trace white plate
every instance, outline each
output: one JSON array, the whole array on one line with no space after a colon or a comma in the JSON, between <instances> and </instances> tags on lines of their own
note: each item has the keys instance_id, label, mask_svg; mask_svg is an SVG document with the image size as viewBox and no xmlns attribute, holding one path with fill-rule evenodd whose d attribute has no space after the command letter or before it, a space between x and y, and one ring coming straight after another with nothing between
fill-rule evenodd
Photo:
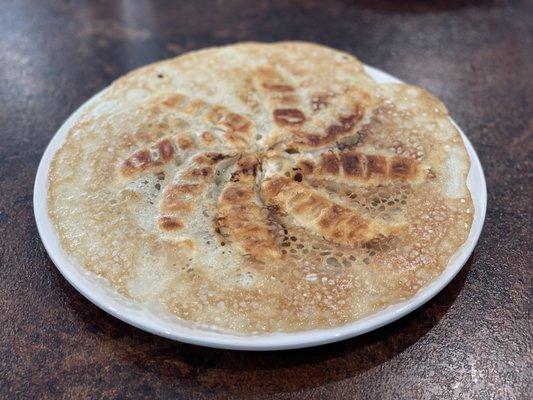
<instances>
[{"instance_id":1,"label":"white plate","mask_svg":"<svg viewBox=\"0 0 533 400\"><path fill-rule=\"evenodd\" d=\"M441 291L457 274L470 256L478 240L485 218L487 195L484 174L478 157L468 139L459 128L471 161L467 184L472 194L475 210L474 220L467 240L451 259L447 267L439 277L423 288L414 296L408 300L387 307L371 315L340 327L291 333L248 335L222 333L149 311L118 295L106 282L73 263L60 247L59 240L48 214L46 198L49 185L48 172L52 156L62 145L69 129L80 114L83 108L99 95L95 95L70 116L53 137L44 154L38 168L34 190L34 210L39 234L50 257L63 276L83 295L100 308L123 321L151 333L172 339L194 344L218 348L248 350L278 350L313 346L338 341L368 332L398 319L419 307ZM366 70L377 82L384 83L401 81L377 69L366 66Z\"/></svg>"}]
</instances>

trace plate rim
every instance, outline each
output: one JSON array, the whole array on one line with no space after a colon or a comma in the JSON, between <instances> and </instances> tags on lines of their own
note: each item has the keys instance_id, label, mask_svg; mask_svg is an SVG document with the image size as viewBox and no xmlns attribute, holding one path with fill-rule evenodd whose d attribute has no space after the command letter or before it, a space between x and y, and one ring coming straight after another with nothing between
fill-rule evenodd
<instances>
[{"instance_id":1,"label":"plate rim","mask_svg":"<svg viewBox=\"0 0 533 400\"><path fill-rule=\"evenodd\" d=\"M477 244L484 224L487 204L487 190L484 172L478 156L467 136L450 116L450 119L461 135L470 159L470 168L467 181L473 200L475 209L474 218L468 238L452 257L446 267L439 276L422 288L411 298L388 306L376 312L347 324L336 327L284 333L254 334L254 335L223 333L195 327L182 327L175 323L168 326L149 320L156 316L141 310L134 316L126 305L116 304L117 300L97 292L102 291L86 278L87 272L80 266L74 265L60 246L57 234L48 214L47 199L49 185L48 172L53 156L64 142L70 128L85 108L107 89L103 89L85 102L70 115L52 137L43 154L37 170L33 193L33 202L34 214L39 235L48 255L63 277L83 296L104 311L130 325L156 335L186 343L221 349L265 351L303 348L335 342L361 335L393 322L420 307L440 292L457 275L471 255ZM379 83L405 83L397 78L383 71L365 64L365 71ZM477 188L474 192L472 185Z\"/></svg>"}]
</instances>

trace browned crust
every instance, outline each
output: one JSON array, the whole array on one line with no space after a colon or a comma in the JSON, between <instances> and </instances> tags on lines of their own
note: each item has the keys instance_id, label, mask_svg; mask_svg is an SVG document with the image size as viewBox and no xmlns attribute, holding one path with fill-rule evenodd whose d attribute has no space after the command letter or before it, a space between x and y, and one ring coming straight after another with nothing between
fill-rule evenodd
<instances>
[{"instance_id":1,"label":"browned crust","mask_svg":"<svg viewBox=\"0 0 533 400\"><path fill-rule=\"evenodd\" d=\"M151 149L144 149L136 151L122 162L120 169L122 174L127 177L130 177L148 170L155 169L162 169L160 168L172 160L175 153L174 145L171 140L167 138L163 138L156 143Z\"/></svg>"},{"instance_id":2,"label":"browned crust","mask_svg":"<svg viewBox=\"0 0 533 400\"><path fill-rule=\"evenodd\" d=\"M413 181L417 179L420 171L417 160L400 156L385 156L373 154L366 154L362 152L353 150L346 150L341 152L329 151L320 154L316 163L310 159L302 159L296 165L308 176L330 178L340 178L350 181L371 181L377 184L392 181Z\"/></svg>"},{"instance_id":3,"label":"browned crust","mask_svg":"<svg viewBox=\"0 0 533 400\"><path fill-rule=\"evenodd\" d=\"M163 216L159 218L159 225L162 230L172 231L176 230L181 229L184 227L184 223L177 218L175 217L167 216Z\"/></svg>"}]
</instances>

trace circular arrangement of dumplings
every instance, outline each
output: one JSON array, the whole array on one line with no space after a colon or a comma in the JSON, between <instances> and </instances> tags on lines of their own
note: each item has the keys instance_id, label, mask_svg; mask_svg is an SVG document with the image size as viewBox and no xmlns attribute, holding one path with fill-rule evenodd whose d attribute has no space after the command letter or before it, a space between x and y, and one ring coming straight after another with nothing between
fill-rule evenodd
<instances>
[{"instance_id":1,"label":"circular arrangement of dumplings","mask_svg":"<svg viewBox=\"0 0 533 400\"><path fill-rule=\"evenodd\" d=\"M84 268L106 278L122 295L185 321L238 332L292 331L340 325L357 319L387 305L409 297L441 273L449 259L468 237L474 209L466 183L469 166L468 154L442 103L420 88L401 84L378 84L364 72L361 62L347 54L314 44L287 42L275 44L246 43L194 52L136 70L114 82L87 107L56 154L49 173L48 209L65 251Z\"/></svg>"}]
</instances>

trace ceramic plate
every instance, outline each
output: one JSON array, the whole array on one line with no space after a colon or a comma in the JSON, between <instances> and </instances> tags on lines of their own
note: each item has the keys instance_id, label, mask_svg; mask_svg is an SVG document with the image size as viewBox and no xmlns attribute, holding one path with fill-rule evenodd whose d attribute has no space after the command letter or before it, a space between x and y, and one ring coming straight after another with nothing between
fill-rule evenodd
<instances>
[{"instance_id":1,"label":"ceramic plate","mask_svg":"<svg viewBox=\"0 0 533 400\"><path fill-rule=\"evenodd\" d=\"M414 296L408 300L392 305L366 317L345 325L333 328L287 333L249 335L225 333L182 321L163 313L158 314L147 310L141 306L120 296L103 280L72 262L62 249L47 210L48 172L53 155L62 145L70 128L86 106L97 98L98 94L83 105L67 119L51 140L42 158L37 173L34 190L34 211L39 234L50 257L63 276L84 296L103 310L125 322L143 330L171 339L204 346L229 349L252 350L278 350L313 346L338 341L365 333L397 320L422 305L438 293L456 276L471 254L479 238L485 217L487 196L485 179L479 159L469 140L459 128L471 161L467 184L471 192L475 209L474 219L468 239L450 260L449 264L439 277L423 288ZM377 69L365 66L367 73L380 83L401 82L397 79Z\"/></svg>"}]
</instances>

